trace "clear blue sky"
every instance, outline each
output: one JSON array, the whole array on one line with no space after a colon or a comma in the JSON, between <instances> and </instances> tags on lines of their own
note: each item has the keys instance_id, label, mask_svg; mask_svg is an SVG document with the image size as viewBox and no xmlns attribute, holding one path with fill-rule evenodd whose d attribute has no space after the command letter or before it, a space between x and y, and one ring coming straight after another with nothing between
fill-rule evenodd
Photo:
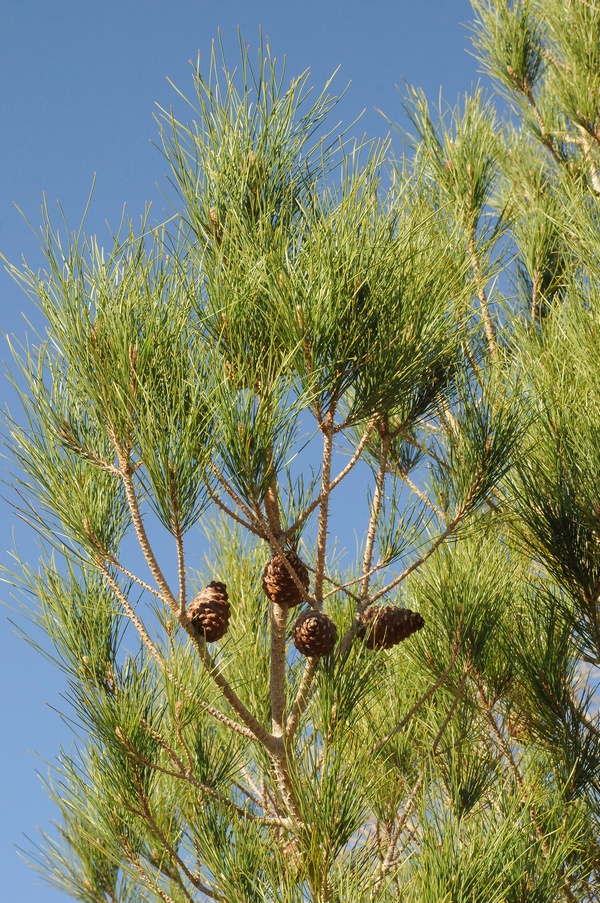
<instances>
[{"instance_id":1,"label":"clear blue sky","mask_svg":"<svg viewBox=\"0 0 600 903\"><path fill-rule=\"evenodd\" d=\"M146 201L153 201L155 220L160 221L164 203L156 183L166 186L164 161L152 142L156 140L155 103L168 107L177 100L167 76L185 92L192 94L190 59L207 58L211 42L220 27L230 61L236 58L238 25L249 44L255 48L260 25L278 59L285 56L290 77L310 68L314 85L319 88L339 65L338 89L353 82L339 112L348 124L365 108L366 112L356 131L382 137L389 128L376 107L398 122L403 118L398 90L406 82L423 88L434 103L443 85L445 100L453 102L479 78L466 27L472 16L468 0L330 0L294 2L263 0L73 0L3 0L0 36L0 252L15 263L24 255L34 267L40 263L35 237L14 207L15 202L36 227L40 221L40 206L44 193L52 210L59 199L71 224L78 224L95 173L97 182L86 230L106 235L105 221L117 225L124 204L136 220ZM2 706L0 725L0 900L7 903L56 903L67 898L46 888L19 858L15 849L55 816L36 775L72 738L55 709L67 709L59 697L64 686L59 673L15 635L8 610L0 607L0 679ZM0 272L0 333L23 337L27 328L23 317L39 323L28 301L5 273ZM16 538L21 556L35 562L37 555L33 539L19 526L7 500L10 490L0 493L0 559L7 565ZM1 404L15 407L7 379L0 380ZM0 583L0 600L10 602L8 589ZM2 359L8 359L7 341L3 340Z\"/></svg>"}]
</instances>

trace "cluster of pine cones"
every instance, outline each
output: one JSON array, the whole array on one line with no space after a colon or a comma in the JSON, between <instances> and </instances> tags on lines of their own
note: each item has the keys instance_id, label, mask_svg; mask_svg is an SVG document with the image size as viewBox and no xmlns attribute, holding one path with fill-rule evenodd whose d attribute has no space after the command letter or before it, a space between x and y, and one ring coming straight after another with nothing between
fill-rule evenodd
<instances>
[{"instance_id":1,"label":"cluster of pine cones","mask_svg":"<svg viewBox=\"0 0 600 903\"><path fill-rule=\"evenodd\" d=\"M420 614L399 607L374 605L367 608L361 615L357 633L368 648L376 650L389 649L425 626ZM296 607L301 603L309 585L309 574L305 565L296 553L290 550L285 552L285 559L279 555L272 557L265 567L262 576L262 586L266 595L272 603L288 608ZM208 643L222 639L228 629L230 616L230 606L225 584L212 580L190 603L188 611L192 623ZM299 616L294 624L292 633L294 645L302 655L309 657L326 655L333 650L337 637L337 629L331 618L320 610L310 609Z\"/></svg>"}]
</instances>

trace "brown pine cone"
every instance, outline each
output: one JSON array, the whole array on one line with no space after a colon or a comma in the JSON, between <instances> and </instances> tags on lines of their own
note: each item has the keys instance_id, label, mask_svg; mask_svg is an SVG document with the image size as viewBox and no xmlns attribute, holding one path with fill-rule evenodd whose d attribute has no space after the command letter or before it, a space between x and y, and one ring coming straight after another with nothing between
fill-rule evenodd
<instances>
[{"instance_id":1,"label":"brown pine cone","mask_svg":"<svg viewBox=\"0 0 600 903\"><path fill-rule=\"evenodd\" d=\"M204 637L207 642L214 642L222 638L228 630L230 615L230 606L225 584L217 581L213 581L203 588L190 603L188 609L188 614L193 625Z\"/></svg>"},{"instance_id":2,"label":"brown pine cone","mask_svg":"<svg viewBox=\"0 0 600 903\"><path fill-rule=\"evenodd\" d=\"M410 610L391 606L384 606L380 607L373 605L366 609L362 615L358 633L368 648L377 650L390 648L404 640L423 627L425 622L421 615Z\"/></svg>"},{"instance_id":3,"label":"brown pine cone","mask_svg":"<svg viewBox=\"0 0 600 903\"><path fill-rule=\"evenodd\" d=\"M293 627L293 642L298 651L307 657L327 655L333 648L337 638L337 630L333 621L324 613L315 609L311 609L298 617Z\"/></svg>"},{"instance_id":4,"label":"brown pine cone","mask_svg":"<svg viewBox=\"0 0 600 903\"><path fill-rule=\"evenodd\" d=\"M301 593L281 556L275 554L265 566L262 576L262 586L265 593L272 603L276 603L281 606L294 607L301 603L303 597ZM296 574L301 585L307 590L309 585L309 576L307 568L297 554L291 550L285 552L285 558Z\"/></svg>"},{"instance_id":5,"label":"brown pine cone","mask_svg":"<svg viewBox=\"0 0 600 903\"><path fill-rule=\"evenodd\" d=\"M528 739L528 730L527 725L522 715L518 711L513 711L506 721L506 726L509 736L516 741L522 741Z\"/></svg>"}]
</instances>

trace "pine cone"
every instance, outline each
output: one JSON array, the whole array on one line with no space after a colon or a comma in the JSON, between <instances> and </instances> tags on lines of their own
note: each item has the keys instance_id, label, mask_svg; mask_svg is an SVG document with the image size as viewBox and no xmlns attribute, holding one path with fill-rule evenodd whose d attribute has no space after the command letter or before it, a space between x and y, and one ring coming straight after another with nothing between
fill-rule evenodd
<instances>
[{"instance_id":1,"label":"pine cone","mask_svg":"<svg viewBox=\"0 0 600 903\"><path fill-rule=\"evenodd\" d=\"M213 642L222 638L228 630L230 615L230 605L225 584L217 581L212 581L205 588L201 590L191 602L188 609L188 613L193 625L204 637L207 642Z\"/></svg>"},{"instance_id":2,"label":"pine cone","mask_svg":"<svg viewBox=\"0 0 600 903\"><path fill-rule=\"evenodd\" d=\"M311 609L298 617L293 628L293 642L298 651L307 657L327 655L333 648L337 638L337 630L333 621L324 613L315 609Z\"/></svg>"},{"instance_id":3,"label":"pine cone","mask_svg":"<svg viewBox=\"0 0 600 903\"><path fill-rule=\"evenodd\" d=\"M525 721L522 715L518 712L514 712L506 719L506 726L509 736L516 741L522 741L528 739L528 729Z\"/></svg>"},{"instance_id":4,"label":"pine cone","mask_svg":"<svg viewBox=\"0 0 600 903\"><path fill-rule=\"evenodd\" d=\"M272 603L276 603L282 606L295 607L302 601L302 595L281 556L277 555L272 557L265 567L262 576L262 586L265 593ZM307 591L309 584L309 576L307 568L296 553L290 550L285 552L285 558L295 572L300 583Z\"/></svg>"},{"instance_id":5,"label":"pine cone","mask_svg":"<svg viewBox=\"0 0 600 903\"><path fill-rule=\"evenodd\" d=\"M362 616L358 634L364 641L368 648L377 650L390 648L409 637L415 632L423 628L425 622L421 615L410 610L391 606L371 606L365 610Z\"/></svg>"}]
</instances>

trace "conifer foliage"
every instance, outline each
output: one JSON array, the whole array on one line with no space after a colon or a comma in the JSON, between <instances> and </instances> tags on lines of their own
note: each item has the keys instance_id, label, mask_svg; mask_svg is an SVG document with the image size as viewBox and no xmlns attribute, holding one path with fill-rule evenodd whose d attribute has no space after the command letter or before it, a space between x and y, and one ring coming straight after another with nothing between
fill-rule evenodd
<instances>
[{"instance_id":1,"label":"conifer foliage","mask_svg":"<svg viewBox=\"0 0 600 903\"><path fill-rule=\"evenodd\" d=\"M406 100L414 134L401 165L387 143L361 143L329 131L335 96L311 93L308 73L289 81L263 43L256 59L244 45L237 70L217 58L194 72L194 113L188 125L163 110L161 132L178 217L163 228L131 228L107 251L92 237L60 234L44 213L45 271L14 267L13 273L48 318L48 336L36 345L13 346L24 413L7 421L26 516L44 540L45 554L10 576L53 643L80 738L72 753L61 752L47 786L61 819L30 855L49 882L84 903L239 901L543 903L598 900L600 731L595 694L600 658L600 393L598 197L600 193L600 6L586 0L475 0L475 49L511 108L503 120L480 90L435 115L417 89ZM356 557L340 554L350 528L357 537Z\"/></svg>"}]
</instances>

